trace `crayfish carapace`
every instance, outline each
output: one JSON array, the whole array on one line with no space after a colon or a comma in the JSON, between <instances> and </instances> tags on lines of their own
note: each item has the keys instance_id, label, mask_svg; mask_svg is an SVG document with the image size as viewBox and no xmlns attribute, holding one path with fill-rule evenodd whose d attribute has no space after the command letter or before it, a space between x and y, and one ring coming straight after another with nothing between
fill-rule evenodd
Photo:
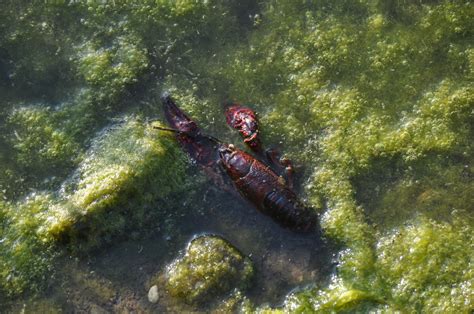
<instances>
[{"instance_id":1,"label":"crayfish carapace","mask_svg":"<svg viewBox=\"0 0 474 314\"><path fill-rule=\"evenodd\" d=\"M312 208L307 207L299 200L289 184L272 169L291 164L277 161L274 153L267 154L266 161L269 165L247 153L235 147L231 144L227 144L211 136L203 134L197 124L192 120L179 108L168 94L163 94L162 99L166 119L171 128L154 127L154 128L175 132L178 141L182 147L195 162L206 170L208 174L215 177L221 175L225 176L222 181L230 180L237 191L263 213L271 217L281 225L295 231L308 232L317 229L318 221L316 213ZM245 138L251 138L246 143L257 153L262 153L258 133L256 117L252 110L246 107L240 108L235 106L227 111L228 123L239 130ZM233 119L232 114L239 115Z\"/></svg>"}]
</instances>

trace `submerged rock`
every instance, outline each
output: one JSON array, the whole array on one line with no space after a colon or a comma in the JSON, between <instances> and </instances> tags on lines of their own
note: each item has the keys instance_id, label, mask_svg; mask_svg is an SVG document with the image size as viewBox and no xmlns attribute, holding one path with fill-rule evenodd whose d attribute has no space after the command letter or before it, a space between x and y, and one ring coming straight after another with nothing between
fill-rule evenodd
<instances>
[{"instance_id":1,"label":"submerged rock","mask_svg":"<svg viewBox=\"0 0 474 314\"><path fill-rule=\"evenodd\" d=\"M157 285L153 285L149 290L148 294L148 298L149 302L154 303L158 302L159 296L158 287Z\"/></svg>"},{"instance_id":2,"label":"submerged rock","mask_svg":"<svg viewBox=\"0 0 474 314\"><path fill-rule=\"evenodd\" d=\"M248 284L253 274L253 266L249 258L246 257L233 246L225 240L217 236L204 235L193 239L189 244L183 256L172 263L167 267L166 276L166 286L170 295L181 299L188 303L199 303L207 301L230 292L233 288L245 288Z\"/></svg>"}]
</instances>

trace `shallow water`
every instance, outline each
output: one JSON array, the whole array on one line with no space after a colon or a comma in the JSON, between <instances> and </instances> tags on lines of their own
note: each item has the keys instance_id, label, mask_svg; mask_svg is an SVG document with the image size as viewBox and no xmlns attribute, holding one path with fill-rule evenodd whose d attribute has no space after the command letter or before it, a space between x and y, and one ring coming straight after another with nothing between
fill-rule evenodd
<instances>
[{"instance_id":1,"label":"shallow water","mask_svg":"<svg viewBox=\"0 0 474 314\"><path fill-rule=\"evenodd\" d=\"M93 311L97 310L114 311L130 310L151 312L202 311L210 307L215 306L215 302L196 305L179 302L168 296L164 291L166 287L160 286L160 300L155 304L148 302L147 296L151 278L164 271L165 266L182 254L187 243L194 237L205 234L219 235L237 247L245 256L249 256L256 269L256 274L246 295L252 302L274 306L281 306L285 296L293 289L326 284L334 271L335 263L335 250L329 243L314 232L301 234L282 228L269 217L258 212L255 207L244 199L235 195L230 195L209 183L204 181L204 186L199 188L199 196L192 205L184 201L175 205L182 208L182 213L174 222L173 231L156 228L150 235L143 239L123 241L93 252L86 256L63 258L59 263L55 278L49 281L46 298L13 307L17 310L24 308L31 312L42 302L49 306L67 311ZM189 175L201 179L194 169Z\"/></svg>"},{"instance_id":2,"label":"shallow water","mask_svg":"<svg viewBox=\"0 0 474 314\"><path fill-rule=\"evenodd\" d=\"M5 3L0 15L0 312L220 311L371 312L471 312L474 298L473 237L473 132L474 7L471 2L427 1L360 1L356 3L284 0L280 1L164 1L122 5L115 3L61 3L49 4ZM322 234L298 234L282 228L243 199L216 185L186 157L172 135L151 129L151 120L164 124L159 95L167 90L206 133L243 148L242 139L225 125L223 101L247 102L259 115L262 139L265 146L277 148L296 165L298 195L320 215ZM182 255L191 238L204 234L220 235L253 261L256 275L246 290L216 296L206 304L189 304L167 295L166 287L160 286L158 304L149 303L147 296L153 278L163 273L171 262Z\"/></svg>"}]
</instances>

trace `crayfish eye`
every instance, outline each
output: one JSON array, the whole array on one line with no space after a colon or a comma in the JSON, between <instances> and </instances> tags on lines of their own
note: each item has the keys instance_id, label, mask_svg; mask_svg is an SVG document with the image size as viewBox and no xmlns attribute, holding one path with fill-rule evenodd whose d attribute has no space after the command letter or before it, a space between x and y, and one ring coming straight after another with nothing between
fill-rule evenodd
<instances>
[{"instance_id":1,"label":"crayfish eye","mask_svg":"<svg viewBox=\"0 0 474 314\"><path fill-rule=\"evenodd\" d=\"M231 144L230 144L226 146L221 146L223 147L219 148L219 155L222 160L227 162L231 157L232 159L233 154L235 151L235 146Z\"/></svg>"}]
</instances>

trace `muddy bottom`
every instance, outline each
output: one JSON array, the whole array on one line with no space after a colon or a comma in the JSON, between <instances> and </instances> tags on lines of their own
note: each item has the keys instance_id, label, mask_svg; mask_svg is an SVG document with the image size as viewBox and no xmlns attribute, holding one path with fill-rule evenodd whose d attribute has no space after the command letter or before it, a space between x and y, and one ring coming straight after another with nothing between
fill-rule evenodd
<instances>
[{"instance_id":1,"label":"muddy bottom","mask_svg":"<svg viewBox=\"0 0 474 314\"><path fill-rule=\"evenodd\" d=\"M218 190L212 186L202 190L199 202L181 204L185 209L173 230L162 228L156 229L150 238L117 243L111 247L107 247L87 258L66 260L46 299L67 312L93 312L98 313L112 311L153 312L192 311L203 311L210 310L226 297L219 298L213 304L195 305L184 304L177 300L169 297L163 287L159 287L160 298L156 304L150 303L147 298L151 278L164 270L165 266L182 253L190 239L199 234L215 234L223 237L251 259L255 267L255 277L250 288L243 293L256 305L268 304L276 307L283 302L285 295L292 290L312 284L325 284L333 268L333 254L328 244L315 234L298 234L280 227L270 218L259 213L252 205L241 199Z\"/></svg>"}]
</instances>

